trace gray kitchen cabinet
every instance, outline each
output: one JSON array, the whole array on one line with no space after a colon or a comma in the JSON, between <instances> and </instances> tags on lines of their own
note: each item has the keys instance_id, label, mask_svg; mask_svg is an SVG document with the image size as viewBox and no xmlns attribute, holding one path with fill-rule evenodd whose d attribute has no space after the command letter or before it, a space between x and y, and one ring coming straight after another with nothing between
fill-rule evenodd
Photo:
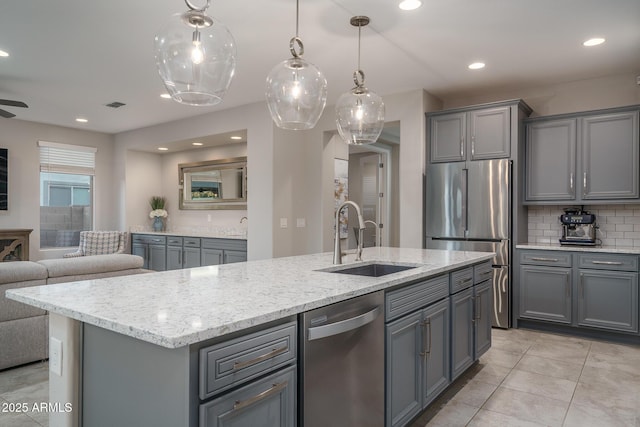
<instances>
[{"instance_id":1,"label":"gray kitchen cabinet","mask_svg":"<svg viewBox=\"0 0 640 427\"><path fill-rule=\"evenodd\" d=\"M451 381L453 381L458 377L469 367L474 363L474 310L473 289L472 287L451 296L451 332L452 336L451 341Z\"/></svg>"},{"instance_id":2,"label":"gray kitchen cabinet","mask_svg":"<svg viewBox=\"0 0 640 427\"><path fill-rule=\"evenodd\" d=\"M224 251L220 249L206 248L201 248L201 266L214 265L218 265L223 264L223 255Z\"/></svg>"},{"instance_id":3,"label":"gray kitchen cabinet","mask_svg":"<svg viewBox=\"0 0 640 427\"><path fill-rule=\"evenodd\" d=\"M505 158L510 158L511 134L511 111L509 106L497 106L493 107L472 109L448 113L433 113L429 115L431 162L443 162Z\"/></svg>"},{"instance_id":4,"label":"gray kitchen cabinet","mask_svg":"<svg viewBox=\"0 0 640 427\"><path fill-rule=\"evenodd\" d=\"M576 119L560 119L534 122L526 126L526 145L525 149L526 165L525 170L526 176L525 198L529 201L545 200L549 201L553 200L564 201L575 199L576 189Z\"/></svg>"},{"instance_id":5,"label":"gray kitchen cabinet","mask_svg":"<svg viewBox=\"0 0 640 427\"><path fill-rule=\"evenodd\" d=\"M142 257L144 261L143 268L158 271L166 271L166 240L165 236L150 235L144 234L132 234L132 254L137 255Z\"/></svg>"},{"instance_id":6,"label":"gray kitchen cabinet","mask_svg":"<svg viewBox=\"0 0 640 427\"><path fill-rule=\"evenodd\" d=\"M268 427L296 427L296 391L297 387L295 365L284 370L274 373L200 406L200 427L251 427L255 426Z\"/></svg>"},{"instance_id":7,"label":"gray kitchen cabinet","mask_svg":"<svg viewBox=\"0 0 640 427\"><path fill-rule=\"evenodd\" d=\"M447 298L424 309L402 317L388 324L386 328L387 356L386 390L387 398L387 426L401 426L406 424L438 396L449 384L449 337L450 333L449 320L449 299Z\"/></svg>"},{"instance_id":8,"label":"gray kitchen cabinet","mask_svg":"<svg viewBox=\"0 0 640 427\"><path fill-rule=\"evenodd\" d=\"M525 318L570 324L572 320L572 269L564 267L554 267L534 265L520 265L520 317Z\"/></svg>"},{"instance_id":9,"label":"gray kitchen cabinet","mask_svg":"<svg viewBox=\"0 0 640 427\"><path fill-rule=\"evenodd\" d=\"M585 204L602 203L628 203L632 200L640 198L640 158L639 115L638 106L565 115L534 118L526 121L525 174L525 199L528 204L547 204L565 202Z\"/></svg>"},{"instance_id":10,"label":"gray kitchen cabinet","mask_svg":"<svg viewBox=\"0 0 640 427\"><path fill-rule=\"evenodd\" d=\"M200 242L200 238L191 237L169 236L167 239L167 270L172 270L186 268L198 267L201 265Z\"/></svg>"},{"instance_id":11,"label":"gray kitchen cabinet","mask_svg":"<svg viewBox=\"0 0 640 427\"><path fill-rule=\"evenodd\" d=\"M242 262L247 260L247 240L214 238L201 238L201 244L202 248L201 253L201 265L212 265L225 264L237 262Z\"/></svg>"},{"instance_id":12,"label":"gray kitchen cabinet","mask_svg":"<svg viewBox=\"0 0 640 427\"><path fill-rule=\"evenodd\" d=\"M197 267L201 266L201 251L199 247L197 248L185 246L183 248L183 268L190 268Z\"/></svg>"},{"instance_id":13,"label":"gray kitchen cabinet","mask_svg":"<svg viewBox=\"0 0 640 427\"><path fill-rule=\"evenodd\" d=\"M230 250L225 250L224 253L224 262L225 264L238 262L242 262L247 261L247 255L246 251Z\"/></svg>"},{"instance_id":14,"label":"gray kitchen cabinet","mask_svg":"<svg viewBox=\"0 0 640 427\"><path fill-rule=\"evenodd\" d=\"M638 315L638 256L621 254L587 254L575 254L578 258L579 274L577 286L578 295L577 310L577 325L602 329L635 333L639 332Z\"/></svg>"},{"instance_id":15,"label":"gray kitchen cabinet","mask_svg":"<svg viewBox=\"0 0 640 427\"><path fill-rule=\"evenodd\" d=\"M491 337L492 321L491 316L493 312L493 285L492 280L486 280L474 286L474 360L477 360L491 348Z\"/></svg>"},{"instance_id":16,"label":"gray kitchen cabinet","mask_svg":"<svg viewBox=\"0 0 640 427\"><path fill-rule=\"evenodd\" d=\"M167 244L166 255L166 269L169 270L181 269L183 264L183 241L182 237L168 236L166 239Z\"/></svg>"}]
</instances>

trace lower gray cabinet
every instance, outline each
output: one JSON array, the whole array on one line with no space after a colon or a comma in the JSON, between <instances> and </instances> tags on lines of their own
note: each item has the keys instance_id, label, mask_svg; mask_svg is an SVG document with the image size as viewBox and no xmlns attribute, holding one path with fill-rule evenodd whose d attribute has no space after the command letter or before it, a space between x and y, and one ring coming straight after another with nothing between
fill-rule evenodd
<instances>
[{"instance_id":1,"label":"lower gray cabinet","mask_svg":"<svg viewBox=\"0 0 640 427\"><path fill-rule=\"evenodd\" d=\"M386 426L403 426L419 413L449 385L449 337L450 333L449 320L449 299L447 298L424 309L402 317L386 325L386 340L387 344L386 357L387 370L386 377L386 397L387 403Z\"/></svg>"},{"instance_id":2,"label":"lower gray cabinet","mask_svg":"<svg viewBox=\"0 0 640 427\"><path fill-rule=\"evenodd\" d=\"M202 246L201 265L213 265L224 264L247 261L247 240L212 238L202 238Z\"/></svg>"},{"instance_id":3,"label":"lower gray cabinet","mask_svg":"<svg viewBox=\"0 0 640 427\"><path fill-rule=\"evenodd\" d=\"M203 248L201 251L201 266L214 265L218 265L223 264L223 250L219 249Z\"/></svg>"},{"instance_id":4,"label":"lower gray cabinet","mask_svg":"<svg viewBox=\"0 0 640 427\"><path fill-rule=\"evenodd\" d=\"M542 320L566 324L570 324L572 320L572 291L572 269L564 267L554 267L531 265L520 265L520 317L529 319Z\"/></svg>"},{"instance_id":5,"label":"lower gray cabinet","mask_svg":"<svg viewBox=\"0 0 640 427\"><path fill-rule=\"evenodd\" d=\"M614 271L581 269L579 273L578 294L578 326L594 327L619 331L638 332L638 273Z\"/></svg>"},{"instance_id":6,"label":"lower gray cabinet","mask_svg":"<svg viewBox=\"0 0 640 427\"><path fill-rule=\"evenodd\" d=\"M198 248L185 246L183 248L183 268L190 268L197 267L201 266L201 251L199 247Z\"/></svg>"},{"instance_id":7,"label":"lower gray cabinet","mask_svg":"<svg viewBox=\"0 0 640 427\"><path fill-rule=\"evenodd\" d=\"M274 373L251 383L204 404L200 405L200 427L251 427L255 426L268 427L292 427L296 425L296 403L297 395L296 366L292 366Z\"/></svg>"},{"instance_id":8,"label":"lower gray cabinet","mask_svg":"<svg viewBox=\"0 0 640 427\"><path fill-rule=\"evenodd\" d=\"M476 360L490 349L491 345L491 337L492 321L491 317L493 312L493 287L492 280L487 280L474 286L474 359Z\"/></svg>"},{"instance_id":9,"label":"lower gray cabinet","mask_svg":"<svg viewBox=\"0 0 640 427\"><path fill-rule=\"evenodd\" d=\"M144 261L143 268L158 271L162 271L166 270L166 240L165 236L148 235L140 234L132 234L132 254L137 255L142 257Z\"/></svg>"},{"instance_id":10,"label":"lower gray cabinet","mask_svg":"<svg viewBox=\"0 0 640 427\"><path fill-rule=\"evenodd\" d=\"M453 381L469 367L474 363L474 309L473 288L469 288L451 296L451 332L452 336L451 345L451 381Z\"/></svg>"},{"instance_id":11,"label":"lower gray cabinet","mask_svg":"<svg viewBox=\"0 0 640 427\"><path fill-rule=\"evenodd\" d=\"M238 262L243 262L247 261L247 255L246 251L226 250L224 252L224 262L225 264Z\"/></svg>"}]
</instances>

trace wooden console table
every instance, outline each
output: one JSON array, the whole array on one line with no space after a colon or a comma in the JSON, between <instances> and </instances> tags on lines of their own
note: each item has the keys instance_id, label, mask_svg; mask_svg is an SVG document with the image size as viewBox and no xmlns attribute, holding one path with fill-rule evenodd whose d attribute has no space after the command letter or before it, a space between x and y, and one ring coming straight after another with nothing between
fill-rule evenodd
<instances>
[{"instance_id":1,"label":"wooden console table","mask_svg":"<svg viewBox=\"0 0 640 427\"><path fill-rule=\"evenodd\" d=\"M34 230L30 229L12 229L8 230L0 230L0 262L9 261L24 261L29 260L29 239L30 233Z\"/></svg>"}]
</instances>

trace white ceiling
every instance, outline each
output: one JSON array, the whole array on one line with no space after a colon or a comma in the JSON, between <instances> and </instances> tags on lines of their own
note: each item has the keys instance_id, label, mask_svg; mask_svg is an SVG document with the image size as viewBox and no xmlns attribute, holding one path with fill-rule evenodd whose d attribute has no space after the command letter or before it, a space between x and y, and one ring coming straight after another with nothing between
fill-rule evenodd
<instances>
[{"instance_id":1,"label":"white ceiling","mask_svg":"<svg viewBox=\"0 0 640 427\"><path fill-rule=\"evenodd\" d=\"M304 59L317 65L326 75L329 86L328 106L353 85L352 74L357 64L357 29L348 23L353 15L368 15L372 23L362 30L361 68L366 72L366 86L381 95L423 88L437 96L445 97L499 88L530 87L624 73L640 73L640 0L423 0L423 7L410 13L398 9L396 0L300 0L300 36L305 46ZM115 133L264 100L265 77L275 65L289 57L288 43L295 34L295 0L213 0L208 12L229 27L237 43L237 74L223 103L213 107L186 106L158 97L164 90L154 64L153 35L174 13L188 10L183 0L111 0L107 1L51 0L3 0L0 4L0 49L10 52L9 58L0 58L0 99L24 100L30 108L1 107L18 115L15 119L26 120L111 133ZM581 42L595 35L608 39L604 45L585 49ZM485 70L467 70L467 64L479 60L487 63ZM104 105L116 101L127 104L116 110ZM80 115L90 121L81 125L73 120ZM204 0L191 0L202 5Z\"/></svg>"}]
</instances>

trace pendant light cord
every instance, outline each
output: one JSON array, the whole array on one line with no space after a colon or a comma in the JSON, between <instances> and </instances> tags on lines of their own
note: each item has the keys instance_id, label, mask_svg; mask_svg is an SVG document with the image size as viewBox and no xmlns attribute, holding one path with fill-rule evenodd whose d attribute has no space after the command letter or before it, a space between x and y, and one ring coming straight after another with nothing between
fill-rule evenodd
<instances>
[{"instance_id":1,"label":"pendant light cord","mask_svg":"<svg viewBox=\"0 0 640 427\"><path fill-rule=\"evenodd\" d=\"M299 36L299 0L296 0L296 28L295 37L298 38Z\"/></svg>"},{"instance_id":2,"label":"pendant light cord","mask_svg":"<svg viewBox=\"0 0 640 427\"><path fill-rule=\"evenodd\" d=\"M360 71L361 69L360 64L361 46L361 25L359 22L358 27L358 61L357 70Z\"/></svg>"}]
</instances>

